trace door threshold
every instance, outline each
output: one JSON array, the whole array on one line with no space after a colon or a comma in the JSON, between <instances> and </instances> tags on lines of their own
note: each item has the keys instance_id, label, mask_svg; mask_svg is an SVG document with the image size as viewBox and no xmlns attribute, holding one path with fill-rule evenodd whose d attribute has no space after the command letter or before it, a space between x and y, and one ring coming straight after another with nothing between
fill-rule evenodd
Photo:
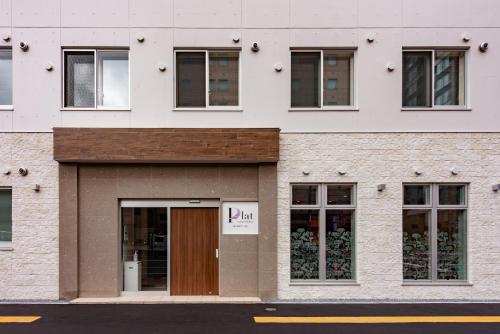
<instances>
[{"instance_id":1,"label":"door threshold","mask_svg":"<svg viewBox=\"0 0 500 334\"><path fill-rule=\"evenodd\" d=\"M263 302L259 297L237 297L205 296L171 296L166 293L168 292L148 291L142 291L140 292L128 292L117 297L93 297L77 298L71 301L72 304L210 304L214 303L227 304L255 304Z\"/></svg>"}]
</instances>

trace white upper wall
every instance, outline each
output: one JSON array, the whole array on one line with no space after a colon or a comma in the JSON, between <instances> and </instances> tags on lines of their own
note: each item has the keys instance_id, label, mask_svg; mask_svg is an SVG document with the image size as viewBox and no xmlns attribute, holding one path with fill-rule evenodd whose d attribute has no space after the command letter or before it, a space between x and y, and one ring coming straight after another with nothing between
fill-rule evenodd
<instances>
[{"instance_id":1,"label":"white upper wall","mask_svg":"<svg viewBox=\"0 0 500 334\"><path fill-rule=\"evenodd\" d=\"M0 47L13 46L14 111L0 111L0 131L48 131L57 126L94 127L278 127L286 131L500 131L500 112L496 98L500 91L500 2L495 0L217 0L55 0L0 0L0 36L11 35L9 43L0 38ZM61 47L130 47L130 65L131 111L61 111L62 78ZM173 111L173 47L241 47L241 101L243 111L206 112L194 111ZM469 111L401 111L402 61L401 51L404 46L440 47L444 46L469 47L467 71ZM290 112L290 47L357 47L355 66L355 81L358 111ZM490 46L488 53L480 53L477 46L482 42L488 42ZM257 41L262 48L257 54L250 51L250 44ZM22 52L18 46L20 41L29 42L29 52ZM395 64L396 70L390 74L386 69L388 63ZM374 34L375 42L370 44L365 41L369 33ZM276 63L284 64L280 74L273 70ZM472 36L469 43L462 42L464 32ZM160 63L167 64L167 72L157 71ZM52 73L44 70L47 63L55 65ZM147 39L141 44L135 39L139 33ZM242 37L236 45L232 40L234 35Z\"/></svg>"}]
</instances>

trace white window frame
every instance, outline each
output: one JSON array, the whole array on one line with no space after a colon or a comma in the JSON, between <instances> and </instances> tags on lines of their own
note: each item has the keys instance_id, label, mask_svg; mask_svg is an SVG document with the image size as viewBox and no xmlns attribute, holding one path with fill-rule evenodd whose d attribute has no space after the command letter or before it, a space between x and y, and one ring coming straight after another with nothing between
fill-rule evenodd
<instances>
[{"instance_id":1,"label":"white window frame","mask_svg":"<svg viewBox=\"0 0 500 334\"><path fill-rule=\"evenodd\" d=\"M62 51L62 95L61 104L62 102L61 110L88 111L102 110L107 111L120 111L118 110L128 111L131 109L130 105L131 93L130 70L130 49L117 49L107 48L99 49L85 48L79 49L69 48ZM94 57L94 107L77 107L65 106L65 97L66 93L65 80L65 67L66 53L70 52L92 52ZM98 86L98 75L102 75L102 69L100 69L98 53L104 53L107 52L128 52L128 102L127 106L121 106L117 107L111 106L99 106L98 101L100 92Z\"/></svg>"},{"instance_id":2,"label":"white window frame","mask_svg":"<svg viewBox=\"0 0 500 334\"><path fill-rule=\"evenodd\" d=\"M242 111L242 74L241 53L241 49L219 49L216 48L212 49L174 49L174 71L173 80L174 90L173 103L174 101L173 110L176 111ZM210 91L209 86L209 53L230 52L238 53L238 105L230 106L216 106L218 105L210 106L209 103L209 95ZM206 107L187 107L177 106L177 68L176 64L178 52L185 53L191 52L194 53L205 53L205 101Z\"/></svg>"},{"instance_id":3,"label":"white window frame","mask_svg":"<svg viewBox=\"0 0 500 334\"><path fill-rule=\"evenodd\" d=\"M468 73L468 64L469 60L468 49L460 48L425 48L421 49L417 48L403 48L402 53L402 61L404 57L404 54L408 52L417 53L431 53L431 107L423 106L403 106L403 95L401 95L401 100L402 110L406 111L423 110L433 111L466 110L470 110L469 100ZM464 90L463 94L464 98L464 105L435 105L435 60L436 52L440 51L463 52L464 54ZM401 71L401 79L402 87L404 86L403 77L403 71Z\"/></svg>"},{"instance_id":4,"label":"white window frame","mask_svg":"<svg viewBox=\"0 0 500 334\"><path fill-rule=\"evenodd\" d=\"M291 95L290 100L289 111L358 111L357 92L357 69L356 65L357 61L357 48L320 48L296 49L292 48L290 51L290 60L291 60L293 53L319 53L320 57L319 60L320 64L319 69L319 100L319 107L309 106L311 107L295 107L291 105ZM351 52L352 56L350 59L350 96L351 104L347 105L342 105L332 106L323 104L324 96L323 92L324 84L324 51L343 52ZM290 72L290 76L289 80L291 89L291 69ZM290 70L293 63L290 62Z\"/></svg>"},{"instance_id":5,"label":"white window frame","mask_svg":"<svg viewBox=\"0 0 500 334\"><path fill-rule=\"evenodd\" d=\"M0 53L10 53L12 61L12 68L11 66L12 78L11 86L12 92L12 97L11 95L12 104L8 105L0 105L0 110L5 110L9 111L13 110L14 100L14 90L13 83L14 79L13 70L14 70L13 55L12 48L8 47L9 48L0 48Z\"/></svg>"},{"instance_id":6,"label":"white window frame","mask_svg":"<svg viewBox=\"0 0 500 334\"><path fill-rule=\"evenodd\" d=\"M404 285L418 285L422 284L441 285L453 285L468 284L469 276L469 235L468 231L469 221L469 209L468 205L469 187L469 183L445 183L403 183L402 214L404 210L420 210L430 212L429 225L429 232L431 252L430 264L431 268L431 275L430 279L412 280L414 279L404 279L404 274L402 270L402 274ZM465 279L461 280L450 280L438 279L438 273L437 268L438 264L437 255L437 215L439 210L465 210L465 258L464 262L466 267L464 271ZM464 204L454 205L439 205L439 186L464 186ZM429 203L420 205L410 205L404 204L404 186L429 186ZM403 219L400 223L403 224Z\"/></svg>"},{"instance_id":7,"label":"white window frame","mask_svg":"<svg viewBox=\"0 0 500 334\"><path fill-rule=\"evenodd\" d=\"M356 249L357 235L357 183L291 183L289 186L289 197L290 205L289 212L296 210L311 210L318 211L319 225L318 229L319 233L319 279L291 279L291 267L289 274L290 285L358 285L357 280L357 253ZM326 272L326 210L352 210L354 222L351 228L354 234L352 250L352 254L353 278L349 279L326 279ZM327 190L329 185L338 186L347 186L351 187L351 204L347 205L327 205ZM293 203L292 199L294 186L317 186L317 205L307 204L302 205ZM290 246L289 249L289 257L288 262L291 263ZM291 229L291 216L290 214L289 225ZM287 237L290 242L290 231Z\"/></svg>"}]
</instances>

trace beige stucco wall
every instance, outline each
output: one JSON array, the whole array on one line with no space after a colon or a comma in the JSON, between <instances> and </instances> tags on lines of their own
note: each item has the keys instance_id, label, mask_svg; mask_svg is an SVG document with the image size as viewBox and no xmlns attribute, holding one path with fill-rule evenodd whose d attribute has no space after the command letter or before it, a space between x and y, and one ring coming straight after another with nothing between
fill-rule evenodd
<instances>
[{"instance_id":1,"label":"beige stucco wall","mask_svg":"<svg viewBox=\"0 0 500 334\"><path fill-rule=\"evenodd\" d=\"M492 192L492 185L500 183L500 133L494 133L427 133L356 133L292 134L280 135L280 160L278 168L278 297L282 299L401 299L410 300L433 299L500 300L500 223L500 193ZM349 286L290 286L289 251L289 184L295 182L357 182L356 243L357 276L359 285ZM402 186L403 182L469 182L468 239L468 270L470 286L402 286ZM388 188L383 192L378 192L376 186L384 182ZM424 173L420 176L415 176L414 167L419 167ZM454 177L449 170L454 167L460 172ZM344 177L338 174L339 168L348 172ZM311 173L307 176L302 174L303 169Z\"/></svg>"},{"instance_id":2,"label":"beige stucco wall","mask_svg":"<svg viewBox=\"0 0 500 334\"><path fill-rule=\"evenodd\" d=\"M57 164L52 157L52 134L46 133L0 133L0 187L12 187L12 239L12 250L0 250L0 300L23 299L51 300L58 298L58 191L58 171ZM29 174L25 177L18 175L17 170L21 167L28 168ZM41 192L36 192L32 190L36 183L41 185ZM3 175L8 166L11 171L11 175Z\"/></svg>"}]
</instances>

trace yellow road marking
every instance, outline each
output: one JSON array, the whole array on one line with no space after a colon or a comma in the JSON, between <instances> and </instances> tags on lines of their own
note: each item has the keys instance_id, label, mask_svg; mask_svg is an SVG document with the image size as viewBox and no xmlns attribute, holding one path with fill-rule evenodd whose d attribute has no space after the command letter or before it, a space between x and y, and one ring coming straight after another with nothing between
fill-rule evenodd
<instances>
[{"instance_id":1,"label":"yellow road marking","mask_svg":"<svg viewBox=\"0 0 500 334\"><path fill-rule=\"evenodd\" d=\"M30 323L35 321L41 318L40 316L0 316L0 323Z\"/></svg>"},{"instance_id":2,"label":"yellow road marking","mask_svg":"<svg viewBox=\"0 0 500 334\"><path fill-rule=\"evenodd\" d=\"M500 316L361 316L355 317L351 316L347 317L337 316L306 316L302 317L296 316L255 316L253 320L257 323L294 323L307 324L320 323L355 324L395 323L500 323Z\"/></svg>"}]
</instances>

